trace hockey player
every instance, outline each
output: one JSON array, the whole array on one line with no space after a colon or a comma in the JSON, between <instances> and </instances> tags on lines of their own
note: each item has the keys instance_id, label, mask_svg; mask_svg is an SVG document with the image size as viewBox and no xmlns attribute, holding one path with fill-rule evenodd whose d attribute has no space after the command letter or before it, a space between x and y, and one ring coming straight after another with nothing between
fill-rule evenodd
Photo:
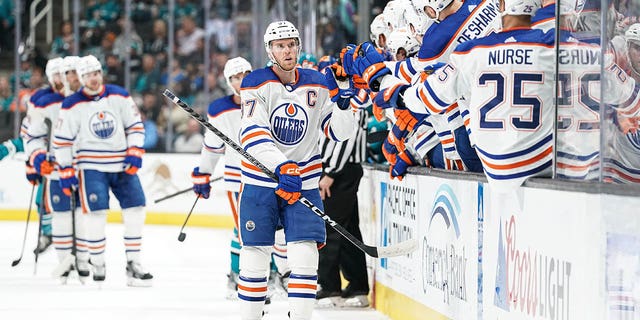
<instances>
[{"instance_id":1,"label":"hockey player","mask_svg":"<svg viewBox=\"0 0 640 320\"><path fill-rule=\"evenodd\" d=\"M225 148L224 142L211 132L207 131L205 134L199 167L194 168L192 175L194 192L200 197L208 199L211 191L210 178L220 158L224 155L224 180L230 207L232 212L235 225L231 242L231 269L229 275L229 293L228 298L236 297L237 281L239 270L239 261L240 245L238 237L238 195L240 191L240 157L235 150ZM250 63L242 57L237 57L227 61L223 71L227 84L232 89L233 94L213 101L208 108L208 119L211 124L237 143L240 132L240 122L241 118L240 107L240 86L243 78L253 70Z\"/></svg>"},{"instance_id":2,"label":"hockey player","mask_svg":"<svg viewBox=\"0 0 640 320\"><path fill-rule=\"evenodd\" d=\"M52 215L52 227L53 243L58 254L59 262L67 265L60 277L61 283L65 284L72 267L73 258L71 255L73 231L69 196L64 193L59 185L59 177L54 165L55 161L51 154L56 147L47 139L49 130L53 130L53 125L57 123L59 110L65 97L61 94L64 88L62 80L63 58L54 58L47 63L46 73L52 89L40 96L31 106L28 114L30 121L27 134L30 138L26 141L25 150L29 156L29 162L34 168L38 174L44 177L42 204L44 211ZM77 240L77 271L82 283L90 275L89 266L89 254L86 247L85 236L81 212L76 211L75 235Z\"/></svg>"},{"instance_id":3,"label":"hockey player","mask_svg":"<svg viewBox=\"0 0 640 320\"><path fill-rule=\"evenodd\" d=\"M93 55L81 57L77 69L77 75L83 86L80 91L75 93L64 100L57 125L54 140L57 146L55 156L60 168L60 186L66 194L70 195L72 191L78 188L81 207L86 216L87 238L93 271L93 281L104 281L106 273L104 254L105 244L106 211L109 207L109 189L113 192L120 204L124 225L124 240L127 262L126 268L127 284L131 286L151 286L152 275L142 268L140 260L145 200L144 193L136 172L142 165L144 130L137 107L125 89L114 85L103 85L101 64Z\"/></svg>"},{"instance_id":4,"label":"hockey player","mask_svg":"<svg viewBox=\"0 0 640 320\"><path fill-rule=\"evenodd\" d=\"M366 43L359 48L366 56L347 61L344 69L363 73L370 86L376 87L376 82L382 81L382 87L387 87L394 92L384 92L392 99L391 104L402 110L407 108L416 113L440 113L446 111L447 107L463 96L468 101L471 131L475 136L476 148L483 163L485 173L491 185L505 190L519 185L530 176L549 175L552 163L553 119L553 101L547 93L553 91L553 35L545 35L541 30L530 30L530 18L541 4L533 0L502 0L501 7L503 28L501 32L478 39L468 41L458 47L451 55L449 63L438 70L424 81L412 86L402 85L390 86L398 81L384 75L391 73L383 67L382 60ZM514 52L518 52L518 57L513 57Z\"/></svg>"},{"instance_id":5,"label":"hockey player","mask_svg":"<svg viewBox=\"0 0 640 320\"><path fill-rule=\"evenodd\" d=\"M295 68L301 49L301 43L298 30L289 21L279 21L269 24L264 36L265 49L274 66L254 71L243 80L241 92L242 104L242 125L240 141L244 149L277 175L279 182L274 182L255 166L244 160L241 165L243 187L240 203L240 237L243 245L240 256L240 276L238 286L238 295L242 304L241 319L260 319L267 292L267 277L270 254L276 228L279 223L283 225L288 249L288 261L291 271L288 286L288 293L291 319L310 319L315 301L317 282L318 254L317 246L325 242L325 228L323 220L297 201L302 195L317 206L322 207L318 186L322 168L318 144L320 132L336 140L347 138L356 126L356 122L348 103L339 100L352 96L349 89L339 87L332 72L322 74L313 70Z\"/></svg>"}]
</instances>

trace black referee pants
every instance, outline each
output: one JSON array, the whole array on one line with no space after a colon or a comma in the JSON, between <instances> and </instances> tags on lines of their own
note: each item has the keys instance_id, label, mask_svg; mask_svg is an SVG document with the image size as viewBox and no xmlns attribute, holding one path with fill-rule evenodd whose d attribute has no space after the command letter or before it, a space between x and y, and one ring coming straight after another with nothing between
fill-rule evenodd
<instances>
[{"instance_id":1,"label":"black referee pants","mask_svg":"<svg viewBox=\"0 0 640 320\"><path fill-rule=\"evenodd\" d=\"M319 252L318 282L324 292L341 292L341 285L340 270L349 284L341 296L347 297L369 293L369 287L365 257L364 253L343 237L331 227L327 227L327 238L326 245ZM363 170L361 164L346 164L340 176L336 177L330 189L331 197L327 197L323 202L326 214L357 238L362 240L359 224L357 192L359 184L363 174Z\"/></svg>"}]
</instances>

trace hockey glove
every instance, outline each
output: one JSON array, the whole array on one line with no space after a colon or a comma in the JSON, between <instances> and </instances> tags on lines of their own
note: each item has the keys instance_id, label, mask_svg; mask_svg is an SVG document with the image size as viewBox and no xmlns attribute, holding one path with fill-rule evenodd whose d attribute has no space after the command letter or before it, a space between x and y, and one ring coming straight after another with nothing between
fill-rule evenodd
<instances>
[{"instance_id":1,"label":"hockey glove","mask_svg":"<svg viewBox=\"0 0 640 320\"><path fill-rule=\"evenodd\" d=\"M275 193L290 204L294 203L301 197L302 181L300 174L300 170L297 164L292 161L286 161L276 167L275 173L278 178L278 184Z\"/></svg>"},{"instance_id":2,"label":"hockey glove","mask_svg":"<svg viewBox=\"0 0 640 320\"><path fill-rule=\"evenodd\" d=\"M38 174L43 175L47 175L54 171L54 167L53 160L47 154L45 150L39 150L32 153L29 161Z\"/></svg>"},{"instance_id":3,"label":"hockey glove","mask_svg":"<svg viewBox=\"0 0 640 320\"><path fill-rule=\"evenodd\" d=\"M350 106L350 98L354 96L354 91L351 89L349 80L343 68L337 64L334 64L324 70L325 82L326 85L329 90L331 101L335 102L341 110L347 110ZM337 80L342 79L344 80Z\"/></svg>"},{"instance_id":4,"label":"hockey glove","mask_svg":"<svg viewBox=\"0 0 640 320\"><path fill-rule=\"evenodd\" d=\"M384 58L372 43L368 42L364 42L355 49L355 53L353 63L356 74L360 75L372 91L379 91L379 83L378 79L384 75L391 74L391 70L387 68L383 62Z\"/></svg>"},{"instance_id":5,"label":"hockey glove","mask_svg":"<svg viewBox=\"0 0 640 320\"><path fill-rule=\"evenodd\" d=\"M130 175L133 175L137 173L138 169L140 169L142 165L142 157L145 152L144 149L136 147L129 147L127 150L125 159L124 160L124 172Z\"/></svg>"},{"instance_id":6,"label":"hockey glove","mask_svg":"<svg viewBox=\"0 0 640 320\"><path fill-rule=\"evenodd\" d=\"M396 109L395 113L396 121L389 134L389 137L393 137L392 141L395 146L400 149L404 149L404 141L406 138L416 127L419 124L426 118L427 114L417 114L405 109L406 110L402 110Z\"/></svg>"},{"instance_id":7,"label":"hockey glove","mask_svg":"<svg viewBox=\"0 0 640 320\"><path fill-rule=\"evenodd\" d=\"M193 190L198 196L205 199L209 199L211 189L210 182L210 178L211 174L207 173L199 172L199 167L195 167L192 172Z\"/></svg>"},{"instance_id":8,"label":"hockey glove","mask_svg":"<svg viewBox=\"0 0 640 320\"><path fill-rule=\"evenodd\" d=\"M77 188L79 182L78 181L75 171L73 167L64 167L59 169L60 178L59 182L60 186L63 191L67 196L71 196L72 192L71 190Z\"/></svg>"},{"instance_id":9,"label":"hockey glove","mask_svg":"<svg viewBox=\"0 0 640 320\"><path fill-rule=\"evenodd\" d=\"M341 50L340 54L340 58L338 62L344 68L345 72L349 75L353 75L357 74L357 71L354 66L353 61L353 56L355 51L355 47L357 47L353 44L348 44L346 47Z\"/></svg>"},{"instance_id":10,"label":"hockey glove","mask_svg":"<svg viewBox=\"0 0 640 320\"><path fill-rule=\"evenodd\" d=\"M402 181L403 177L406 173L408 167L413 166L417 163L416 162L412 155L407 151L402 151L397 156L397 160L396 164L390 167L390 176L392 179L397 177L399 181Z\"/></svg>"},{"instance_id":11,"label":"hockey glove","mask_svg":"<svg viewBox=\"0 0 640 320\"><path fill-rule=\"evenodd\" d=\"M38 185L42 177L37 173L36 169L27 162L26 165L26 177L29 182L33 185Z\"/></svg>"},{"instance_id":12,"label":"hockey glove","mask_svg":"<svg viewBox=\"0 0 640 320\"><path fill-rule=\"evenodd\" d=\"M389 137L383 142L382 151L382 152L385 158L390 165L395 165L397 160L396 154L398 153L398 150L394 144L390 141Z\"/></svg>"},{"instance_id":13,"label":"hockey glove","mask_svg":"<svg viewBox=\"0 0 640 320\"><path fill-rule=\"evenodd\" d=\"M401 95L410 87L408 84L398 83L394 85L381 91L375 95L373 102L374 106L376 106L382 109L392 108L396 108L405 109L406 107L404 103L403 99Z\"/></svg>"}]
</instances>

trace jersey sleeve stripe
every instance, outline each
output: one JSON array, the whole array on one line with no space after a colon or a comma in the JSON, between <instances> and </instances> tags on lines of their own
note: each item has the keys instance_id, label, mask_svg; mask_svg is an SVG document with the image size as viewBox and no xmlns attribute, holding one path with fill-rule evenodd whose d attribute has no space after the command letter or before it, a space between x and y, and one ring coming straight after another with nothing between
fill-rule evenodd
<instances>
[{"instance_id":1,"label":"jersey sleeve stripe","mask_svg":"<svg viewBox=\"0 0 640 320\"><path fill-rule=\"evenodd\" d=\"M517 157L525 155L531 153L536 150L551 142L552 138L552 134L547 136L535 144L528 148L523 150L518 151L511 153L498 155L494 155L484 151L481 149L477 149L481 154L487 158L495 160L503 160Z\"/></svg>"},{"instance_id":2,"label":"jersey sleeve stripe","mask_svg":"<svg viewBox=\"0 0 640 320\"><path fill-rule=\"evenodd\" d=\"M439 109L433 106L429 100L429 98L424 93L423 89L421 87L419 91L418 89L418 93L422 102L423 102L429 111L434 114L438 114L444 110L440 109Z\"/></svg>"},{"instance_id":3,"label":"jersey sleeve stripe","mask_svg":"<svg viewBox=\"0 0 640 320\"><path fill-rule=\"evenodd\" d=\"M257 145L265 143L273 143L273 140L269 139L261 139L252 142L245 145L243 149L246 151L247 151L251 148Z\"/></svg>"},{"instance_id":4,"label":"jersey sleeve stripe","mask_svg":"<svg viewBox=\"0 0 640 320\"><path fill-rule=\"evenodd\" d=\"M485 174L495 180L508 180L515 179L523 177L527 177L539 172L543 171L548 168L552 166L552 160L550 160L537 167L522 172L518 172L510 174L496 174L489 171L485 171Z\"/></svg>"},{"instance_id":5,"label":"jersey sleeve stripe","mask_svg":"<svg viewBox=\"0 0 640 320\"><path fill-rule=\"evenodd\" d=\"M75 137L73 138L68 138L60 136L55 135L54 138L55 139L69 141L73 142L74 140L75 142Z\"/></svg>"},{"instance_id":6,"label":"jersey sleeve stripe","mask_svg":"<svg viewBox=\"0 0 640 320\"><path fill-rule=\"evenodd\" d=\"M401 64L400 67L400 73L402 77L405 81L410 82L412 77L412 75L408 73L405 69L404 64Z\"/></svg>"},{"instance_id":7,"label":"jersey sleeve stripe","mask_svg":"<svg viewBox=\"0 0 640 320\"><path fill-rule=\"evenodd\" d=\"M535 163L544 158L550 155L554 151L551 145L542 152L528 159L527 159L513 163L507 164L495 164L488 161L485 157L480 157L485 166L495 170L504 170L513 169L526 166Z\"/></svg>"},{"instance_id":8,"label":"jersey sleeve stripe","mask_svg":"<svg viewBox=\"0 0 640 320\"><path fill-rule=\"evenodd\" d=\"M439 105L443 108L447 108L447 111L449 111L448 106L449 108L450 104L443 101L437 97L437 96L431 87L428 81L424 81L426 82L423 82L424 86L427 90L428 91L431 98Z\"/></svg>"},{"instance_id":9,"label":"jersey sleeve stripe","mask_svg":"<svg viewBox=\"0 0 640 320\"><path fill-rule=\"evenodd\" d=\"M247 141L258 136L259 136L263 135L269 137L267 138L271 138L271 135L267 132L260 130L261 131L256 131L249 134L245 136L244 133L241 142L241 144L243 144Z\"/></svg>"},{"instance_id":10,"label":"jersey sleeve stripe","mask_svg":"<svg viewBox=\"0 0 640 320\"><path fill-rule=\"evenodd\" d=\"M267 132L269 131L269 127L254 125L253 125L244 129L241 134L243 136L248 132L258 128L266 130Z\"/></svg>"}]
</instances>

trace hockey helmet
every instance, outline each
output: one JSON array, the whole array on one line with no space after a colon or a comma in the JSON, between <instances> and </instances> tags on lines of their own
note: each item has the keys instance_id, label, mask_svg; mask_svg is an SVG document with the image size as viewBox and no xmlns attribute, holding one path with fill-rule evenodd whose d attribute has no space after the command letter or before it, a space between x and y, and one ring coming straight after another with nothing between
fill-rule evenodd
<instances>
[{"instance_id":1,"label":"hockey helmet","mask_svg":"<svg viewBox=\"0 0 640 320\"><path fill-rule=\"evenodd\" d=\"M63 60L60 72L64 74L68 71L76 70L78 64L80 60L80 56L67 56L63 58Z\"/></svg>"},{"instance_id":2,"label":"hockey helmet","mask_svg":"<svg viewBox=\"0 0 640 320\"><path fill-rule=\"evenodd\" d=\"M379 37L380 35L388 36L389 30L383 14L378 14L373 20L370 26L370 38L373 43L378 47L382 47L379 42Z\"/></svg>"},{"instance_id":3,"label":"hockey helmet","mask_svg":"<svg viewBox=\"0 0 640 320\"><path fill-rule=\"evenodd\" d=\"M421 37L433 23L434 20L427 17L426 14L419 14L417 10L412 6L408 6L404 13L404 17L407 23L407 29L411 31L412 35L415 37Z\"/></svg>"},{"instance_id":4,"label":"hockey helmet","mask_svg":"<svg viewBox=\"0 0 640 320\"><path fill-rule=\"evenodd\" d=\"M440 13L443 10L453 2L453 0L424 0L422 1L418 1L418 3L423 6L420 6L424 9L422 9L429 18L437 20ZM430 17L425 10L425 7L430 8L435 12L435 16L434 17Z\"/></svg>"},{"instance_id":5,"label":"hockey helmet","mask_svg":"<svg viewBox=\"0 0 640 320\"><path fill-rule=\"evenodd\" d=\"M640 23L635 23L630 26L627 30L624 35L626 41L629 42L633 42L639 45L640 45Z\"/></svg>"},{"instance_id":6,"label":"hockey helmet","mask_svg":"<svg viewBox=\"0 0 640 320\"><path fill-rule=\"evenodd\" d=\"M414 55L420 50L420 45L415 37L412 36L410 32L406 29L400 29L392 32L391 33L387 42L389 49L394 57L400 49L404 49L406 52L406 56L409 57Z\"/></svg>"},{"instance_id":7,"label":"hockey helmet","mask_svg":"<svg viewBox=\"0 0 640 320\"><path fill-rule=\"evenodd\" d=\"M409 0L393 0L388 2L383 11L384 19L391 32L398 29L403 28L408 24L404 18L404 12L407 7L407 3L410 6Z\"/></svg>"},{"instance_id":8,"label":"hockey helmet","mask_svg":"<svg viewBox=\"0 0 640 320\"><path fill-rule=\"evenodd\" d=\"M99 60L95 56L91 55L88 55L81 58L78 63L77 69L78 77L82 85L86 85L85 84L84 76L93 72L98 71L102 71L102 66Z\"/></svg>"},{"instance_id":9,"label":"hockey helmet","mask_svg":"<svg viewBox=\"0 0 640 320\"><path fill-rule=\"evenodd\" d=\"M252 71L252 67L250 63L245 59L241 57L237 57L229 60L225 64L223 72L227 85L233 90L235 94L240 94L234 90L229 79L233 76L238 74Z\"/></svg>"},{"instance_id":10,"label":"hockey helmet","mask_svg":"<svg viewBox=\"0 0 640 320\"><path fill-rule=\"evenodd\" d=\"M302 47L299 32L295 26L291 22L282 20L284 21L279 21L273 22L267 27L263 38L266 51L269 57L273 62L274 58L271 49L271 41L283 39L287 39L291 38L296 39L298 46L298 51L296 54L296 60L300 54Z\"/></svg>"},{"instance_id":11,"label":"hockey helmet","mask_svg":"<svg viewBox=\"0 0 640 320\"><path fill-rule=\"evenodd\" d=\"M54 85L53 80L53 79L56 74L60 74L62 71L63 58L59 57L58 57L48 60L45 69L45 73L49 82L52 86Z\"/></svg>"},{"instance_id":12,"label":"hockey helmet","mask_svg":"<svg viewBox=\"0 0 640 320\"><path fill-rule=\"evenodd\" d=\"M533 16L541 6L540 0L501 0L504 1L504 10L501 15L526 15Z\"/></svg>"}]
</instances>

